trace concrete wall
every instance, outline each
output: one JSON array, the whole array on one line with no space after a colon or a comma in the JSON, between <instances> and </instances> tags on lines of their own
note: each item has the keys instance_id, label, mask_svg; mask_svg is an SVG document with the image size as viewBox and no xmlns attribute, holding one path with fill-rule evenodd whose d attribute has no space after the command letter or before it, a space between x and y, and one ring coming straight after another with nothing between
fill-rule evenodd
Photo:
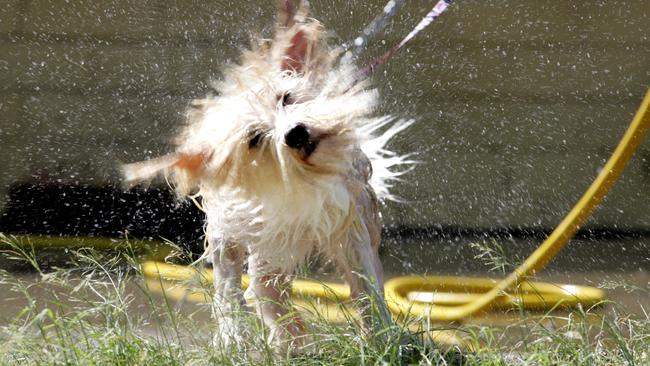
<instances>
[{"instance_id":1,"label":"concrete wall","mask_svg":"<svg viewBox=\"0 0 650 366\"><path fill-rule=\"evenodd\" d=\"M388 222L414 226L448 225L470 227L553 227L587 187L621 136L650 82L650 5L647 0L577 2L469 0L456 3L443 17L375 76L384 98L383 112L416 118L419 122L393 146L401 152L416 152L421 164L396 190L409 204L388 205ZM0 181L0 192L19 180L45 179L102 184L117 181L117 162L138 160L169 151L169 141L190 98L205 95L210 80L219 77L219 66L233 60L252 32L268 33L274 12L272 3L175 0L171 1L114 0L110 1L51 0L4 0L0 6ZM650 146L646 141L619 184L592 221L593 226L650 229ZM351 38L384 6L382 1L312 1L313 14L335 32L335 38ZM379 54L406 34L433 2L411 0L367 55Z\"/></svg>"}]
</instances>

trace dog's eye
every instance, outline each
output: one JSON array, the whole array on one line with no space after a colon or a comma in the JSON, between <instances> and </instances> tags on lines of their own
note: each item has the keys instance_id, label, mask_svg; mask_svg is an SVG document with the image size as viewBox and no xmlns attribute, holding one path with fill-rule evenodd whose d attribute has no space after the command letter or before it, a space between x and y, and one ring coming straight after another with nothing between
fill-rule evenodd
<instances>
[{"instance_id":1,"label":"dog's eye","mask_svg":"<svg viewBox=\"0 0 650 366\"><path fill-rule=\"evenodd\" d=\"M288 105L291 105L295 103L295 99L292 97L291 93L287 92L282 95L282 106L285 107Z\"/></svg>"},{"instance_id":2,"label":"dog's eye","mask_svg":"<svg viewBox=\"0 0 650 366\"><path fill-rule=\"evenodd\" d=\"M249 148L253 148L258 146L262 140L263 137L263 133L259 131L253 131L251 134L251 136L249 142Z\"/></svg>"}]
</instances>

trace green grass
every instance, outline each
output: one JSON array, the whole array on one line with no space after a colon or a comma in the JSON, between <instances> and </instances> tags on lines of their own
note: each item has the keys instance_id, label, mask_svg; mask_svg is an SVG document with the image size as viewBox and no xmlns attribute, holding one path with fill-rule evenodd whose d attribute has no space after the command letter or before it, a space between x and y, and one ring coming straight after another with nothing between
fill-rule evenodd
<instances>
[{"instance_id":1,"label":"green grass","mask_svg":"<svg viewBox=\"0 0 650 366\"><path fill-rule=\"evenodd\" d=\"M397 332L397 338L387 343L382 336L362 334L351 316L348 324L330 324L322 317L314 315L309 318L310 330L318 341L311 351L301 356L274 353L266 344L267 331L250 313L241 315L250 332L244 344L227 348L212 345L215 334L214 321L209 318L211 304L199 305L171 301L151 290L140 272L135 252L126 241L120 251L98 251L82 248L66 252L59 267L51 265L45 268L29 241L1 235L3 260L15 263L12 271L0 270L0 287L3 297L0 313L0 365L325 365L391 365L395 364L438 365L646 365L650 364L650 320L646 317L620 314L612 303L609 311L581 309L562 315L522 313L522 317L506 327L486 326L457 326L471 347L465 351L452 350L448 352L431 340L425 332L411 334L404 331ZM196 281L185 285L194 287L196 291L212 291ZM416 320L402 320L405 324Z\"/></svg>"}]
</instances>

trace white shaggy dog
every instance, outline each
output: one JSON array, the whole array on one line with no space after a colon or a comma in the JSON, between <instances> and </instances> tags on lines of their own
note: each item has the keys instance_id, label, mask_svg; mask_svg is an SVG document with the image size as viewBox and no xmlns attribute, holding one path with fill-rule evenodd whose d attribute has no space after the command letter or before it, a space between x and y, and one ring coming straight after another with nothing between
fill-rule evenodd
<instances>
[{"instance_id":1,"label":"white shaggy dog","mask_svg":"<svg viewBox=\"0 0 650 366\"><path fill-rule=\"evenodd\" d=\"M270 342L277 346L299 347L305 343L305 326L299 318L290 314L288 276L311 255L318 254L335 263L350 286L353 297L358 299L366 329L392 325L383 297L382 268L378 256L381 228L377 200L392 199L389 189L392 181L403 171L394 169L409 162L384 148L387 142L411 123L372 115L379 98L354 66L340 58L340 49L327 46L320 22L306 17L306 5L295 6L283 0L273 40L260 40L242 55L241 63L224 70L225 78L217 85L218 95L193 102L187 125L176 141L176 152L161 158L124 166L126 180L133 181L146 179L160 172L168 173L179 193L200 195L207 218L206 233L208 244L205 256L211 257L214 267L215 301L220 334L225 343L236 342L243 332L234 313L246 307L245 297L254 306L259 316L271 329ZM246 260L252 283L244 295L241 289L241 276Z\"/></svg>"}]
</instances>

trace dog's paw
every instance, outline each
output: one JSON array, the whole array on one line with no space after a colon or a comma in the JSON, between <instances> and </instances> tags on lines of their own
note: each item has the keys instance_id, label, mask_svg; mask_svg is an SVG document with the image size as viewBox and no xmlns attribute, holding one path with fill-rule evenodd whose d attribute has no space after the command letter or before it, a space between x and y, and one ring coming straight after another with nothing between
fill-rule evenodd
<instances>
[{"instance_id":1,"label":"dog's paw","mask_svg":"<svg viewBox=\"0 0 650 366\"><path fill-rule=\"evenodd\" d=\"M309 333L305 332L302 326L298 328L295 324L283 325L279 325L272 328L267 341L276 354L283 355L289 354L293 356L307 355L317 351L313 337Z\"/></svg>"},{"instance_id":2,"label":"dog's paw","mask_svg":"<svg viewBox=\"0 0 650 366\"><path fill-rule=\"evenodd\" d=\"M213 338L213 347L226 348L235 347L240 348L239 346L243 345L246 338L247 330L245 326L236 318L224 317L219 319L218 330Z\"/></svg>"}]
</instances>

